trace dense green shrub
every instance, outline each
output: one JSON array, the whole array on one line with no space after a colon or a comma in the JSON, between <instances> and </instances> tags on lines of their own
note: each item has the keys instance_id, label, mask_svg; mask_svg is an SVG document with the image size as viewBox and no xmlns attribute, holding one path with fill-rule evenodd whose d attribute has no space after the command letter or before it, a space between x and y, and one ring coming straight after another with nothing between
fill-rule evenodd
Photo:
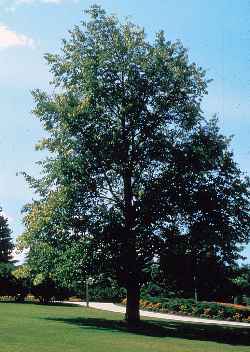
<instances>
[{"instance_id":1,"label":"dense green shrub","mask_svg":"<svg viewBox=\"0 0 250 352\"><path fill-rule=\"evenodd\" d=\"M89 288L89 298L91 301L114 302L120 302L125 295L126 297L126 293L123 288L113 287L101 287L97 285Z\"/></svg>"},{"instance_id":2,"label":"dense green shrub","mask_svg":"<svg viewBox=\"0 0 250 352\"><path fill-rule=\"evenodd\" d=\"M0 277L0 297L5 300L6 299L14 300L18 302L23 302L28 294L32 294L41 303L48 303L55 300L61 301L67 298L72 295L72 292L67 289L59 287L52 279L48 278L41 280L41 282L37 283L32 282L29 278L16 277L10 273L4 277Z\"/></svg>"},{"instance_id":3,"label":"dense green shrub","mask_svg":"<svg viewBox=\"0 0 250 352\"><path fill-rule=\"evenodd\" d=\"M140 305L141 309L150 310L160 312L194 316L199 317L216 319L247 322L250 323L250 308L246 307L221 303L209 302L201 302L195 303L195 301L191 299L182 299L160 298L147 296L147 299L140 299ZM125 303L126 299L122 302Z\"/></svg>"},{"instance_id":4,"label":"dense green shrub","mask_svg":"<svg viewBox=\"0 0 250 352\"><path fill-rule=\"evenodd\" d=\"M55 282L50 278L46 278L37 284L33 284L31 288L31 294L35 296L34 297L38 299L40 303L46 304L52 301L62 301L68 298L72 295L72 292L65 288L64 288L57 286Z\"/></svg>"}]
</instances>

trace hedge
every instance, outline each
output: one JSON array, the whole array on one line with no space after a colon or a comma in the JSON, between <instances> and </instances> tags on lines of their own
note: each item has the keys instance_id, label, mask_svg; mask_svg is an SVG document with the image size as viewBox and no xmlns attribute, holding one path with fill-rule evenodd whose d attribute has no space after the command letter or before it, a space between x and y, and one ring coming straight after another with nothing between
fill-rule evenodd
<instances>
[{"instance_id":1,"label":"hedge","mask_svg":"<svg viewBox=\"0 0 250 352\"><path fill-rule=\"evenodd\" d=\"M201 302L195 303L195 301L191 299L175 299L163 298L152 297L140 300L140 308L143 309L157 312L198 317L213 319L217 319L224 320L250 323L250 307L247 307L221 303L213 302ZM126 304L126 299L122 300L122 304Z\"/></svg>"}]
</instances>

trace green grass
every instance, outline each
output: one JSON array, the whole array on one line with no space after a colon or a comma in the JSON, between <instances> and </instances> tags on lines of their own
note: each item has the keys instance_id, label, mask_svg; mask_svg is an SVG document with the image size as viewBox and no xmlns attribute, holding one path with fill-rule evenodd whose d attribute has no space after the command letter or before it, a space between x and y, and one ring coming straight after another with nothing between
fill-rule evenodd
<instances>
[{"instance_id":1,"label":"green grass","mask_svg":"<svg viewBox=\"0 0 250 352\"><path fill-rule=\"evenodd\" d=\"M9 352L114 352L164 352L190 352L195 351L200 352L215 351L226 352L249 351L250 341L250 328L229 328L214 326L164 321L143 320L141 326L133 329L128 329L127 325L123 322L120 314L106 312L74 306L53 305L49 306L30 304L0 303L0 351Z\"/></svg>"}]
</instances>

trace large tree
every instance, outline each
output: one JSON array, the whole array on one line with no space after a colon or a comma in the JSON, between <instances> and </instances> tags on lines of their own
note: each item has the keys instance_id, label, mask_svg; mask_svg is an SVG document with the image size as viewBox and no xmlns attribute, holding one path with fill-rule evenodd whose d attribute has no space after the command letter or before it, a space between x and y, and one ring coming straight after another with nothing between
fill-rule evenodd
<instances>
[{"instance_id":1,"label":"large tree","mask_svg":"<svg viewBox=\"0 0 250 352\"><path fill-rule=\"evenodd\" d=\"M41 197L27 207L24 220L26 227L22 240L30 247L30 260L40 256L39 246L46 246L45 254L52 250L56 259L51 259L50 265L57 265L67 257L72 258L72 248L77 248L74 252L78 261L78 272L110 272L127 291L126 319L130 322L139 321L139 306L140 288L147 278L148 267L165 253L166 245L176 235L187 236L194 257L210 252L229 264L239 257L239 244L247 241L249 229L249 185L233 161L228 140L220 134L214 119L207 123L203 116L200 105L202 98L207 92L207 81L203 70L195 64L189 62L187 51L179 42L172 43L165 38L163 31L158 33L153 43L148 42L142 29L129 22L120 23L115 16L108 16L103 9L93 5L88 12L90 21L74 28L70 33L70 39L64 40L61 54L47 54L46 58L53 76L53 95L37 90L33 92L36 105L34 112L44 127L47 137L38 143L37 149L47 149L51 154L42 164L43 177L38 180L26 175L28 181Z\"/></svg>"}]
</instances>

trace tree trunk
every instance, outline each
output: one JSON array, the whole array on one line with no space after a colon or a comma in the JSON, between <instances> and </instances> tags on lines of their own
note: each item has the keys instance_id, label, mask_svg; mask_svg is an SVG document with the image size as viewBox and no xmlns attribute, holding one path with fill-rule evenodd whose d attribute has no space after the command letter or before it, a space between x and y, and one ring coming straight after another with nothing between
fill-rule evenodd
<instances>
[{"instance_id":1,"label":"tree trunk","mask_svg":"<svg viewBox=\"0 0 250 352\"><path fill-rule=\"evenodd\" d=\"M124 251L126 253L124 265L126 269L127 283L126 282L127 294L127 300L125 320L132 325L137 324L140 320L139 308L140 292L140 284L138 278L136 243L136 232L134 231L135 223L135 210L133 204L133 196L132 175L133 177L132 165L129 154L130 144L129 135L128 137L129 132L126 126L126 119L124 115L122 122L122 126L123 144L125 153L125 157L123 163L124 206L124 243L125 246Z\"/></svg>"},{"instance_id":2,"label":"tree trunk","mask_svg":"<svg viewBox=\"0 0 250 352\"><path fill-rule=\"evenodd\" d=\"M127 289L127 296L126 311L125 318L128 323L132 325L139 323L140 319L139 305L140 295L140 287L138 282L132 281L128 284Z\"/></svg>"}]
</instances>

